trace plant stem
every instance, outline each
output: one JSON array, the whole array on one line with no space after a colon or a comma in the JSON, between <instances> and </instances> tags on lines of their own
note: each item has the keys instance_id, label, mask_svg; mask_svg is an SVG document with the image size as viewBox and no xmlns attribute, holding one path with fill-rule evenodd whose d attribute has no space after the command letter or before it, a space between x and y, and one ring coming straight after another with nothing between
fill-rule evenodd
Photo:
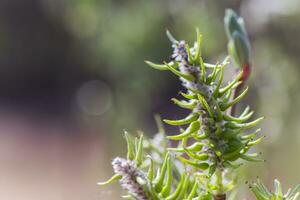
<instances>
[{"instance_id":1,"label":"plant stem","mask_svg":"<svg viewBox=\"0 0 300 200\"><path fill-rule=\"evenodd\" d=\"M236 88L234 92L233 99L235 99L240 93L240 92L244 86L245 81L249 78L251 71L251 65L248 63L243 65L243 74L240 80L241 81L243 82ZM237 104L233 105L230 111L230 114L233 116L235 116L236 109L236 105Z\"/></svg>"},{"instance_id":2,"label":"plant stem","mask_svg":"<svg viewBox=\"0 0 300 200\"><path fill-rule=\"evenodd\" d=\"M218 190L218 194L214 195L214 200L225 200L226 198L226 194L224 194L223 181L223 175L224 175L222 170L218 169L216 171L216 183L219 189Z\"/></svg>"},{"instance_id":3,"label":"plant stem","mask_svg":"<svg viewBox=\"0 0 300 200\"><path fill-rule=\"evenodd\" d=\"M216 195L214 196L214 200L226 200L226 194L218 194L220 195Z\"/></svg>"}]
</instances>

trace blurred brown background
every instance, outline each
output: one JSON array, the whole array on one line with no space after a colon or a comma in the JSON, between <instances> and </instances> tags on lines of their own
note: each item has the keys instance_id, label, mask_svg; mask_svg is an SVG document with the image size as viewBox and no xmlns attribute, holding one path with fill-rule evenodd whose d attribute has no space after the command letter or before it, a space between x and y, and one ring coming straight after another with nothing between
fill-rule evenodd
<instances>
[{"instance_id":1,"label":"blurred brown background","mask_svg":"<svg viewBox=\"0 0 300 200\"><path fill-rule=\"evenodd\" d=\"M96 183L111 176L110 161L115 155L124 154L125 145L121 134L124 128L130 131L143 130L150 135L155 133L153 115L158 112L163 117L174 118L184 114L181 110L172 105L169 101L181 87L173 75L152 70L142 62L147 59L158 62L167 59L172 50L165 36L165 28L169 29L179 38L187 38L191 43L195 36L195 27L199 27L204 37L204 44L203 48L206 61L214 62L222 59L226 53L226 39L223 27L223 16L226 8L233 8L244 17L253 47L253 73L249 84L251 89L245 101L256 111L257 116L266 116L262 126L267 137L260 148L268 162L249 164L241 168L240 196L248 196L246 180L254 180L258 176L270 185L276 176L288 187L300 182L299 166L300 138L300 87L298 82L300 74L300 2L296 0L225 0L164 0L25 0L0 0L0 199L19 200L77 200L120 199L118 186L98 187Z\"/></svg>"}]
</instances>

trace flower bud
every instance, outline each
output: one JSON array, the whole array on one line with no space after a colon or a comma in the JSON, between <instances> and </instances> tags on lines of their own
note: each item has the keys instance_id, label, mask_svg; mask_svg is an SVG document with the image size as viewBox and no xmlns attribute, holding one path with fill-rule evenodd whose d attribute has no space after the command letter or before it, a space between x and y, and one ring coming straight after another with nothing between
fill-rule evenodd
<instances>
[{"instance_id":1,"label":"flower bud","mask_svg":"<svg viewBox=\"0 0 300 200\"><path fill-rule=\"evenodd\" d=\"M247 35L245 28L243 19L236 14L233 10L229 9L227 9L226 12L224 19L224 23L226 32L228 39L230 39L234 31L237 31L245 35Z\"/></svg>"},{"instance_id":2,"label":"flower bud","mask_svg":"<svg viewBox=\"0 0 300 200\"><path fill-rule=\"evenodd\" d=\"M229 38L228 49L229 53L233 59L237 66L242 67L249 63L250 55L250 48L251 50L250 44L248 38L244 35L237 31L234 31L230 39Z\"/></svg>"},{"instance_id":3,"label":"flower bud","mask_svg":"<svg viewBox=\"0 0 300 200\"><path fill-rule=\"evenodd\" d=\"M247 64L249 64L251 46L250 45L249 38L247 33L245 27L243 19L236 14L233 10L229 9L228 9L225 16L224 20L225 28L227 35L229 41L228 46L229 53L234 61L238 66L242 68Z\"/></svg>"}]
</instances>

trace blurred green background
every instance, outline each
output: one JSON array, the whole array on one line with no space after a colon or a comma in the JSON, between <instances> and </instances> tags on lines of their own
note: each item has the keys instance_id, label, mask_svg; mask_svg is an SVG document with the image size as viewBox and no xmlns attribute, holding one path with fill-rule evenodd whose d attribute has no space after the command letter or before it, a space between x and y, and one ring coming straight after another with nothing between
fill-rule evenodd
<instances>
[{"instance_id":1,"label":"blurred green background","mask_svg":"<svg viewBox=\"0 0 300 200\"><path fill-rule=\"evenodd\" d=\"M153 115L159 113L162 117L175 118L183 115L184 111L177 108L169 101L171 97L178 96L181 85L173 75L153 70L144 64L144 60L159 62L167 60L172 51L170 44L165 35L165 30L169 29L178 38L192 42L195 37L195 26L199 28L204 37L203 51L206 62L217 62L226 56L227 43L223 26L223 17L226 8L232 8L244 17L253 47L252 51L253 73L249 82L250 92L244 102L257 111L255 115L267 117L262 124L263 132L267 137L260 148L267 163L247 164L240 169L239 199L246 199L249 194L245 181L255 180L257 176L270 185L275 177L280 179L286 188L300 182L299 162L300 142L300 86L298 80L300 76L300 2L295 0L133 0L1 0L0 4L0 189L0 199L23 200L73 200L120 199L120 189L116 186L98 187L96 183L109 177L112 173L110 166L111 159L117 155L124 155L125 144L122 136L123 128L132 132L142 130L150 136L156 131ZM228 79L234 71L233 67L227 73ZM167 127L169 132L176 131Z\"/></svg>"}]
</instances>

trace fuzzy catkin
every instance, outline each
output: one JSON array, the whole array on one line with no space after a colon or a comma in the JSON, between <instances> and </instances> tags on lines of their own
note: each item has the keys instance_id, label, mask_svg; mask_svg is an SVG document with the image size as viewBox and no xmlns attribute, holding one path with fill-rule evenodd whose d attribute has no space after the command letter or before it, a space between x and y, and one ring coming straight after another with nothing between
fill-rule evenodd
<instances>
[{"instance_id":1,"label":"fuzzy catkin","mask_svg":"<svg viewBox=\"0 0 300 200\"><path fill-rule=\"evenodd\" d=\"M117 157L112 161L112 165L115 173L121 175L122 177L120 181L120 186L121 184L122 188L126 190L136 198L139 200L150 200L147 196L145 190L144 192L143 186L138 183L137 178L145 179L145 175L139 170L137 168L135 162L123 158Z\"/></svg>"}]
</instances>

